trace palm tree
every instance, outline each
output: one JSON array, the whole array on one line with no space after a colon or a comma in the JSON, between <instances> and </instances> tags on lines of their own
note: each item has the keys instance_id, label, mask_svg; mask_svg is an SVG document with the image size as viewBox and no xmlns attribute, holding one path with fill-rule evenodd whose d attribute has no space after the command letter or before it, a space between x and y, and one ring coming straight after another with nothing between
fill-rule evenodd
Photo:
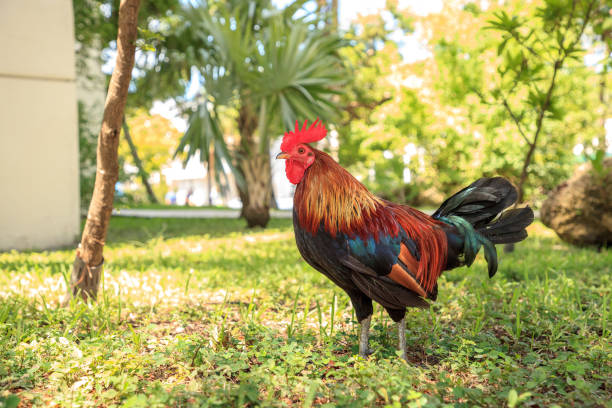
<instances>
[{"instance_id":1,"label":"palm tree","mask_svg":"<svg viewBox=\"0 0 612 408\"><path fill-rule=\"evenodd\" d=\"M212 150L217 174L223 173L224 166L232 171L243 203L243 214L249 226L266 226L269 220L269 208L271 195L270 142L286 129L292 129L296 119L330 119L338 113L331 99L344 80L343 67L338 52L345 43L336 35L317 28L317 15L307 14L300 18L292 18L303 2L296 2L282 10L276 9L269 0L251 0L246 1L229 1L230 5L200 4L185 9L187 28L180 33L182 40L188 39L189 44L201 50L195 54L197 62L195 66L203 79L198 105L190 115L189 126L177 150L190 156L199 151L202 161L208 160ZM235 149L228 146L219 118L219 108L223 106L235 108L237 112L236 125L241 138Z\"/></svg>"}]
</instances>

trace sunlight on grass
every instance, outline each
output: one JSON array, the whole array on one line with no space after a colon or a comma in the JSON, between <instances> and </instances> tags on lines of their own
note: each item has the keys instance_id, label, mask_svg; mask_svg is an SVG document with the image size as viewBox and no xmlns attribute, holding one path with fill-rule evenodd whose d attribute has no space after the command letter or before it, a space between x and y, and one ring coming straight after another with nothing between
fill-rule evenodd
<instances>
[{"instance_id":1,"label":"sunlight on grass","mask_svg":"<svg viewBox=\"0 0 612 408\"><path fill-rule=\"evenodd\" d=\"M98 303L91 305L76 303L60 308L73 256L73 251L0 253L0 397L15 393L26 405L93 406L239 406L259 404L270 406L304 406L328 404L336 406L386 405L391 406L502 406L507 404L605 406L611 398L610 298L612 254L567 246L539 223L530 228L531 237L511 254L502 253L499 274L489 281L481 256L470 271L464 268L445 274L440 282L440 295L429 311L410 311L407 336L410 364L405 363L396 356L396 328L379 307L374 311L372 341L374 353L367 362L356 356L357 327L348 298L334 285L302 261L294 243L290 220L274 220L270 230L245 231L240 220L157 220L113 219L105 252L107 262Z\"/></svg>"}]
</instances>

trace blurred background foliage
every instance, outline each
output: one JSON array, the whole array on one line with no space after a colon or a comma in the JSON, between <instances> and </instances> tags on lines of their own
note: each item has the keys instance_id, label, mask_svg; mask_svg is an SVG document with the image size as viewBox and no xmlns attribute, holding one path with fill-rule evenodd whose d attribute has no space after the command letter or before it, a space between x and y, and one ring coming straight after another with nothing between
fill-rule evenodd
<instances>
[{"instance_id":1,"label":"blurred background foliage","mask_svg":"<svg viewBox=\"0 0 612 408\"><path fill-rule=\"evenodd\" d=\"M127 113L128 119L127 123L129 127L131 137L135 145L138 146L138 153L143 165L145 171L149 174L161 171L163 165L167 164L172 157L171 151L176 148L176 141L181 137L181 133L172 125L171 121L158 114L151 114L145 109L139 108ZM130 153L128 144L124 140L120 143L119 150L119 154L123 157L129 157Z\"/></svg>"},{"instance_id":2,"label":"blurred background foliage","mask_svg":"<svg viewBox=\"0 0 612 408\"><path fill-rule=\"evenodd\" d=\"M129 99L128 122L148 173L157 170L177 152L184 158L202 150L201 160L217 166L218 172L232 172L244 204L259 200L243 185L249 166L257 167L255 178L270 179L270 169L255 159L268 156L273 141L292 126L294 119L323 117L337 136L339 145L326 144L344 166L380 196L417 205L435 205L465 182L482 176L503 175L524 190L524 199L537 204L544 194L569 176L577 163L602 156L606 149L604 122L608 116L612 34L611 2L607 0L510 0L495 2L448 0L439 12L421 16L395 0L387 0L384 13L357 16L348 28L338 27L338 1L277 2L268 0L191 1L153 0L145 2L140 15L140 37L136 69ZM81 66L91 49L104 50L99 58L108 59L114 47L117 1L75 0L75 28ZM155 100L174 99L180 115L189 121L185 135L147 112ZM402 55L403 41L417 31L430 53L424 59ZM82 156L92 157L93 151L82 138ZM160 132L147 133L147 123ZM188 93L196 81L198 92ZM128 151L122 146L122 155L128 160ZM88 181L84 164L82 180Z\"/></svg>"}]
</instances>

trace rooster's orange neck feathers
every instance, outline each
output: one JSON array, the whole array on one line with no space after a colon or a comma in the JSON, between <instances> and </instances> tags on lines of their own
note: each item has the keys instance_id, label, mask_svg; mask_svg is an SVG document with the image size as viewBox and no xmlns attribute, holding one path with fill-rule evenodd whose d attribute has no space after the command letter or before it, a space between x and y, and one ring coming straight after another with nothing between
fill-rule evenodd
<instances>
[{"instance_id":1,"label":"rooster's orange neck feathers","mask_svg":"<svg viewBox=\"0 0 612 408\"><path fill-rule=\"evenodd\" d=\"M349 235L362 235L365 231L365 227L371 222L379 221L375 215L385 202L368 191L366 187L332 159L329 155L314 148L315 156L314 163L308 168L296 189L294 201L301 227L316 235L319 226L323 223L327 232L334 236L341 232Z\"/></svg>"}]
</instances>

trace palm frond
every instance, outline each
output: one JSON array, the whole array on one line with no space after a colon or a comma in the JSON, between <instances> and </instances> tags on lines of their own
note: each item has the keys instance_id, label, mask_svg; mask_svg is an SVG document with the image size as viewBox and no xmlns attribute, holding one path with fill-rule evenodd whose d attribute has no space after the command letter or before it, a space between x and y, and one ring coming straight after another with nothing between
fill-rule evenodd
<instances>
[{"instance_id":1,"label":"palm frond","mask_svg":"<svg viewBox=\"0 0 612 408\"><path fill-rule=\"evenodd\" d=\"M223 163L229 167L235 178L238 185L243 186L244 180L241 174L234 166L234 160L226 142L220 125L218 115L210 101L205 100L197 106L190 116L188 123L188 128L181 140L175 152L175 157L183 154L184 162L197 153L200 152L200 160L204 163L208 163L211 150L214 157L214 171L216 179L221 188L225 190L228 187L229 183Z\"/></svg>"}]
</instances>

